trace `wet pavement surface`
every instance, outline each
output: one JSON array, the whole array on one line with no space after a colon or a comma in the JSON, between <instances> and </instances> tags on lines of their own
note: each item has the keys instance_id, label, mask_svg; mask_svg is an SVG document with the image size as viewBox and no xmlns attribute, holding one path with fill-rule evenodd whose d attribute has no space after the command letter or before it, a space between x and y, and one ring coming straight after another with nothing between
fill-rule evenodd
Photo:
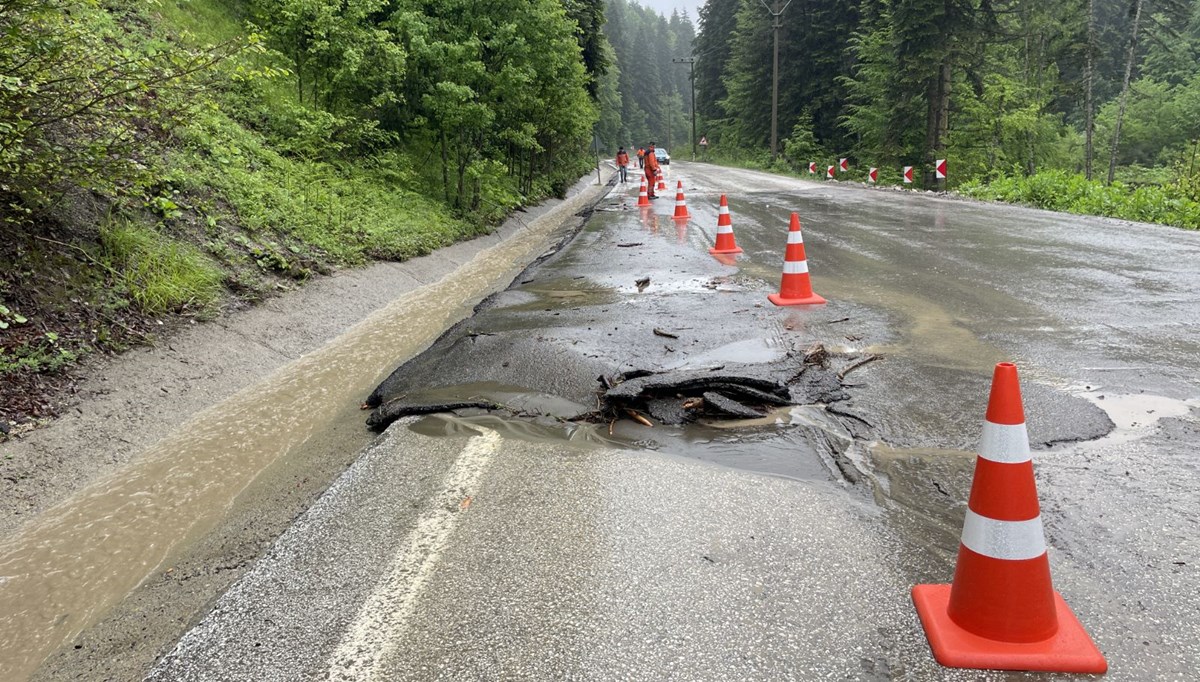
<instances>
[{"instance_id":1,"label":"wet pavement surface","mask_svg":"<svg viewBox=\"0 0 1200 682\"><path fill-rule=\"evenodd\" d=\"M673 222L668 191L647 212L634 207L636 185L615 191L568 247L532 268L385 383L376 398L438 401L484 399L508 406L504 412L406 418L396 423L155 671L150 679L1025 679L1031 676L942 669L933 662L907 593L912 583L950 580L993 363L1007 359L1019 364L1054 583L1109 658L1112 679L1188 679L1200 663L1200 500L1196 496L1200 399L1200 235L1172 229L820 183L680 162L670 180L683 179L692 220ZM646 427L626 418L610 426L563 421L595 407L598 377L633 370L713 369L735 363L770 366L815 344L822 343L845 373L847 400L781 408L757 420ZM765 302L778 281L789 212L800 212L814 288L829 305L782 309ZM722 262L710 256L720 192L727 192L742 256ZM867 353L880 359L848 370Z\"/></svg>"},{"instance_id":2,"label":"wet pavement surface","mask_svg":"<svg viewBox=\"0 0 1200 682\"><path fill-rule=\"evenodd\" d=\"M516 213L494 233L403 263L383 263L319 280L254 309L195 326L154 348L133 351L97 368L78 407L55 424L0 447L3 463L0 527L0 680L138 680L214 602L341 473L374 436L362 428L359 401L403 358L418 354L489 294L506 287L527 264L577 230L591 206L608 192L593 176L576 183L565 200L551 200Z\"/></svg>"}]
</instances>

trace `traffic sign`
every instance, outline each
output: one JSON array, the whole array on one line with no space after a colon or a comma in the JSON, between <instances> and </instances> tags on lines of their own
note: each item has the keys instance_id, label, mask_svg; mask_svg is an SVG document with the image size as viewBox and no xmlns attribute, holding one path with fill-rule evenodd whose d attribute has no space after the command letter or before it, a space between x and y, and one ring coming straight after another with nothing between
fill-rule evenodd
<instances>
[{"instance_id":1,"label":"traffic sign","mask_svg":"<svg viewBox=\"0 0 1200 682\"><path fill-rule=\"evenodd\" d=\"M913 166L903 166L903 181L905 184L909 184L913 183Z\"/></svg>"}]
</instances>

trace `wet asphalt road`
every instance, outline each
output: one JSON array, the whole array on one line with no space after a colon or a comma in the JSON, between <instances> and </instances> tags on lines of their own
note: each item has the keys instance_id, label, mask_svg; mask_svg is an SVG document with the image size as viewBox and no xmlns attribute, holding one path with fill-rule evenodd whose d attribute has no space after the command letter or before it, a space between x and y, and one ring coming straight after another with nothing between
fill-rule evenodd
<instances>
[{"instance_id":1,"label":"wet asphalt road","mask_svg":"<svg viewBox=\"0 0 1200 682\"><path fill-rule=\"evenodd\" d=\"M1055 584L1109 658L1112 679L1189 679L1200 664L1200 502L1196 497L1200 359L1200 235L1170 229L791 179L680 162L670 172L684 183L693 220L676 225L670 191L647 213L632 208L636 187L618 188L571 246L531 271L406 369L412 383L434 395L484 395L541 414L561 414L587 404L597 373L768 360L816 341L849 357L874 352L882 358L849 374L857 384L834 416L817 407L798 408L775 424L650 429L621 421L610 439L605 427L565 426L550 418L430 417L396 423L156 670L151 679L981 679L980 672L944 670L933 662L908 598L911 583L950 579L992 363L1012 359L1020 368ZM814 288L831 302L820 308L776 309L764 300L777 283L789 213L801 213ZM742 257L728 265L709 257L719 192L727 192ZM632 282L646 275L652 284L640 293Z\"/></svg>"}]
</instances>

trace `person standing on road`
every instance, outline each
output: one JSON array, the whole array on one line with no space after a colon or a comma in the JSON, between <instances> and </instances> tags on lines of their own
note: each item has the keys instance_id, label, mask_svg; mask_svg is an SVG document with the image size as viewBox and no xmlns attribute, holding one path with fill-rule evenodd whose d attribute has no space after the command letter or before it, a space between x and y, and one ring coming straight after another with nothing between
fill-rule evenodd
<instances>
[{"instance_id":1,"label":"person standing on road","mask_svg":"<svg viewBox=\"0 0 1200 682\"><path fill-rule=\"evenodd\" d=\"M618 168L621 183L627 183L627 170L630 160L628 155L622 145L619 150L616 156L616 164Z\"/></svg>"},{"instance_id":2,"label":"person standing on road","mask_svg":"<svg viewBox=\"0 0 1200 682\"><path fill-rule=\"evenodd\" d=\"M655 143L651 142L644 156L644 171L648 186L648 195L649 199L656 199L655 188L659 166L655 153Z\"/></svg>"},{"instance_id":3,"label":"person standing on road","mask_svg":"<svg viewBox=\"0 0 1200 682\"><path fill-rule=\"evenodd\" d=\"M639 147L637 151L637 157L640 169L644 167L644 161L646 152L645 148Z\"/></svg>"}]
</instances>

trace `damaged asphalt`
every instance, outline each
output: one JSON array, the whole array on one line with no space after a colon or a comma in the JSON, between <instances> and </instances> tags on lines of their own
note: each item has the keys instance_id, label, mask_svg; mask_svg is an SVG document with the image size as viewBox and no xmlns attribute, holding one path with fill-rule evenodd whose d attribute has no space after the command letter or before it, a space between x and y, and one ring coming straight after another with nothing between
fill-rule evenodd
<instances>
[{"instance_id":1,"label":"damaged asphalt","mask_svg":"<svg viewBox=\"0 0 1200 682\"><path fill-rule=\"evenodd\" d=\"M760 460L745 451L772 446L768 437L716 456L674 427L701 420L759 419L785 405L745 393L756 388L786 398L786 405L820 405L838 428L862 443L881 441L895 447L974 448L980 413L961 409L963 395L972 395L981 407L988 391L988 373L887 352L896 321L848 301L828 306L777 308L764 300L779 276L763 276L782 255L783 229L745 229L759 211L738 214L746 256L717 258L707 253L716 220L711 195L693 194L691 221L673 220L662 202L651 210L637 209L629 192L619 192L600 203L579 234L561 249L531 265L508 289L490 297L425 352L396 369L364 402L375 409L367 423L379 431L401 416L439 411L495 409L521 417L610 423L647 417L659 430L622 423L622 433L640 445L737 467ZM1104 412L1090 401L1035 382L1026 382L1025 395L1034 447L1100 438L1114 427ZM829 468L829 476L858 482L865 474L841 455L846 442L808 429L809 456L842 463ZM771 418L766 425L784 442L797 436ZM727 385L704 400L704 385ZM957 386L955 391L925 389L930 386ZM771 473L788 473L773 465Z\"/></svg>"},{"instance_id":2,"label":"damaged asphalt","mask_svg":"<svg viewBox=\"0 0 1200 682\"><path fill-rule=\"evenodd\" d=\"M951 578L993 363L1018 362L1055 584L1111 662L1108 679L1186 679L1200 663L1197 474L1197 339L1199 275L1178 254L1200 254L1196 235L1021 209L829 185L696 164L676 164L694 218L684 226L670 220L668 201L645 213L632 208L636 185L613 193L567 247L537 263L380 385L368 403L420 405L474 402L457 413L399 417L321 499L156 667L150 680L363 679L364 668L377 679L823 679L1002 680L1058 677L946 669L934 664L907 592L916 582L946 582ZM677 390L695 376L781 395L769 382L784 380L790 405L751 404L756 420L709 415L675 427L669 410L652 415L651 400L694 401ZM788 212L801 211L814 286L830 305L779 310L764 301L778 283ZM710 256L719 192L728 192L742 258L721 263ZM651 420L580 420L625 393L643 401L651 384L665 379L667 390L633 409ZM814 393L787 382L798 365L824 378ZM818 343L827 359L809 365Z\"/></svg>"}]
</instances>

